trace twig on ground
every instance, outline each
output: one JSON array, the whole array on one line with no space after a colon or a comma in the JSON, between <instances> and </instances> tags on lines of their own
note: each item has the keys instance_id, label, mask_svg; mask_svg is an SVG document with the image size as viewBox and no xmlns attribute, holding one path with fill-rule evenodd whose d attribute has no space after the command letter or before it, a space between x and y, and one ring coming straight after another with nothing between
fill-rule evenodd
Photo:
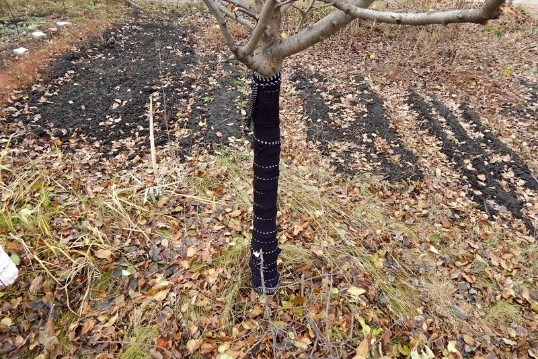
<instances>
[{"instance_id":1,"label":"twig on ground","mask_svg":"<svg viewBox=\"0 0 538 359\"><path fill-rule=\"evenodd\" d=\"M311 314L307 314L306 317L307 322L314 332L315 334L315 341L309 357L312 357L313 354L317 348L318 343L321 341L321 342L325 342L325 338L323 334L315 322L316 321L312 318Z\"/></svg>"},{"instance_id":2,"label":"twig on ground","mask_svg":"<svg viewBox=\"0 0 538 359\"><path fill-rule=\"evenodd\" d=\"M269 328L268 330L267 328L261 336L259 340L258 340L251 346L247 349L245 353L241 358L242 359L246 358L251 352L254 348L261 344L264 339L269 332Z\"/></svg>"},{"instance_id":3,"label":"twig on ground","mask_svg":"<svg viewBox=\"0 0 538 359\"><path fill-rule=\"evenodd\" d=\"M153 99L151 95L150 94L149 115L149 119L150 141L150 145L151 157L152 165L154 173L155 183L157 183L158 179L157 177L158 171L157 163L156 158L156 153L155 142L154 131L153 108Z\"/></svg>"},{"instance_id":4,"label":"twig on ground","mask_svg":"<svg viewBox=\"0 0 538 359\"><path fill-rule=\"evenodd\" d=\"M129 5L138 9L141 10L143 9L140 5L136 4L133 0L125 0L125 2Z\"/></svg>"},{"instance_id":5,"label":"twig on ground","mask_svg":"<svg viewBox=\"0 0 538 359\"><path fill-rule=\"evenodd\" d=\"M354 322L354 318L355 312L356 307L354 307L351 313L350 324L350 332L349 332L347 341L350 342L351 342L353 333Z\"/></svg>"},{"instance_id":6,"label":"twig on ground","mask_svg":"<svg viewBox=\"0 0 538 359\"><path fill-rule=\"evenodd\" d=\"M328 293L327 296L326 306L325 311L325 321L326 319L325 330L326 340L328 344L330 352L332 353L332 348L330 340L330 325L329 320L330 302L333 286L333 282L334 268L335 267L331 266L331 274L329 280L330 280Z\"/></svg>"}]
</instances>

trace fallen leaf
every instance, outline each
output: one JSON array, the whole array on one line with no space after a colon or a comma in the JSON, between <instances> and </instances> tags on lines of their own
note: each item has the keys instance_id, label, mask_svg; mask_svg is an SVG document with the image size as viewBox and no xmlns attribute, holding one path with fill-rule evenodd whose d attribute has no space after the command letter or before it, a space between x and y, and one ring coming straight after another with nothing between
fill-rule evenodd
<instances>
[{"instance_id":1,"label":"fallen leaf","mask_svg":"<svg viewBox=\"0 0 538 359\"><path fill-rule=\"evenodd\" d=\"M459 353L459 352L456 347L457 343L456 341L449 341L447 346L447 350L451 353Z\"/></svg>"},{"instance_id":2,"label":"fallen leaf","mask_svg":"<svg viewBox=\"0 0 538 359\"><path fill-rule=\"evenodd\" d=\"M366 359L368 354L369 348L369 338L367 337L365 337L361 342L359 346L357 347L355 355L353 358L354 359Z\"/></svg>"},{"instance_id":3,"label":"fallen leaf","mask_svg":"<svg viewBox=\"0 0 538 359\"><path fill-rule=\"evenodd\" d=\"M195 247L189 247L187 251L187 257L192 257L196 254L197 250Z\"/></svg>"},{"instance_id":4,"label":"fallen leaf","mask_svg":"<svg viewBox=\"0 0 538 359\"><path fill-rule=\"evenodd\" d=\"M166 348L166 349L170 347L170 342L165 338L161 336L156 339L156 344L157 346L162 348Z\"/></svg>"},{"instance_id":5,"label":"fallen leaf","mask_svg":"<svg viewBox=\"0 0 538 359\"><path fill-rule=\"evenodd\" d=\"M191 339L187 342L186 347L191 355L193 353L198 349L199 349L202 344L202 340L198 339Z\"/></svg>"},{"instance_id":6,"label":"fallen leaf","mask_svg":"<svg viewBox=\"0 0 538 359\"><path fill-rule=\"evenodd\" d=\"M295 340L294 342L294 346L300 349L304 350L308 349L308 344L300 340Z\"/></svg>"},{"instance_id":7,"label":"fallen leaf","mask_svg":"<svg viewBox=\"0 0 538 359\"><path fill-rule=\"evenodd\" d=\"M95 251L94 254L97 258L111 260L112 255L112 251L105 249L99 249Z\"/></svg>"},{"instance_id":8,"label":"fallen leaf","mask_svg":"<svg viewBox=\"0 0 538 359\"><path fill-rule=\"evenodd\" d=\"M354 297L357 298L361 295L367 292L365 289L356 287L354 286L352 286L348 288L347 291L349 293Z\"/></svg>"},{"instance_id":9,"label":"fallen leaf","mask_svg":"<svg viewBox=\"0 0 538 359\"><path fill-rule=\"evenodd\" d=\"M255 305L253 309L250 311L248 316L252 319L257 317L263 313L263 309L259 305Z\"/></svg>"},{"instance_id":10,"label":"fallen leaf","mask_svg":"<svg viewBox=\"0 0 538 359\"><path fill-rule=\"evenodd\" d=\"M230 347L230 344L228 343L224 343L220 345L219 344L218 351L218 352L222 354L223 353L227 351Z\"/></svg>"},{"instance_id":11,"label":"fallen leaf","mask_svg":"<svg viewBox=\"0 0 538 359\"><path fill-rule=\"evenodd\" d=\"M44 283L43 276L39 275L33 279L30 285L29 290L30 293L34 294L38 293L41 289Z\"/></svg>"}]
</instances>

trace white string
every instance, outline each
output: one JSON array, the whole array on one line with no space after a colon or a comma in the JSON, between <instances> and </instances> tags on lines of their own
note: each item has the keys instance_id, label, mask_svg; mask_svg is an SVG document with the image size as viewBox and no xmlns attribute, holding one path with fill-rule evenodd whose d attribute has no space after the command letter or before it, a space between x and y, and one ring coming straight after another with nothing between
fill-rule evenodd
<instances>
[{"instance_id":1,"label":"white string","mask_svg":"<svg viewBox=\"0 0 538 359\"><path fill-rule=\"evenodd\" d=\"M254 139L258 142L262 144L269 145L280 145L281 143L281 141L280 140L274 141L267 141L261 140L257 138L254 135Z\"/></svg>"},{"instance_id":2,"label":"white string","mask_svg":"<svg viewBox=\"0 0 538 359\"><path fill-rule=\"evenodd\" d=\"M279 164L267 166L259 165L259 164L255 162L254 165L260 168L267 169L276 168L280 165Z\"/></svg>"},{"instance_id":3,"label":"white string","mask_svg":"<svg viewBox=\"0 0 538 359\"><path fill-rule=\"evenodd\" d=\"M272 234L277 232L279 230L269 231L271 232L266 232L260 231L255 228L253 228L253 232L254 231L261 234L266 235Z\"/></svg>"},{"instance_id":4,"label":"white string","mask_svg":"<svg viewBox=\"0 0 538 359\"><path fill-rule=\"evenodd\" d=\"M277 217L267 218L262 218L255 215L254 214L254 218L258 220L272 221L277 219L275 218Z\"/></svg>"},{"instance_id":5,"label":"white string","mask_svg":"<svg viewBox=\"0 0 538 359\"><path fill-rule=\"evenodd\" d=\"M276 180L280 177L276 176L278 177L267 178L263 178L256 176L254 176L255 178L259 180L268 181Z\"/></svg>"}]
</instances>

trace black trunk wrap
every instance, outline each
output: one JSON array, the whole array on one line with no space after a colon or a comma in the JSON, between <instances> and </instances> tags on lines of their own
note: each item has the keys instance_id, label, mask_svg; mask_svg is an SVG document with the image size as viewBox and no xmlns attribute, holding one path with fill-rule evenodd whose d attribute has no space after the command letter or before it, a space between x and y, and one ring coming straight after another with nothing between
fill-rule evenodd
<instances>
[{"instance_id":1,"label":"black trunk wrap","mask_svg":"<svg viewBox=\"0 0 538 359\"><path fill-rule=\"evenodd\" d=\"M281 79L280 73L269 78L264 78L254 72L253 79L251 101L249 107L249 113L253 126L254 136L252 142L254 153L254 163L253 167L254 173L253 186L254 190L253 223L250 264L253 288L259 292L270 294L274 293L279 283L279 275L277 267L277 259L280 252L277 241L277 227L276 223L280 149L281 149L279 119L279 99ZM263 260L263 285L261 266Z\"/></svg>"}]
</instances>

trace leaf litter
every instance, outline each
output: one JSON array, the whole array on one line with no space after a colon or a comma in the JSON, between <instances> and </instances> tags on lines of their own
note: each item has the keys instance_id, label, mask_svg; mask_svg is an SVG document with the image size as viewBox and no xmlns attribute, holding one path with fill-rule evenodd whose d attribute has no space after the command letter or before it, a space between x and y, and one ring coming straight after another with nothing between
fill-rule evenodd
<instances>
[{"instance_id":1,"label":"leaf litter","mask_svg":"<svg viewBox=\"0 0 538 359\"><path fill-rule=\"evenodd\" d=\"M524 115L536 110L528 89L536 85L536 74L525 70L532 67L537 56L519 57L518 51L531 52L536 35L527 32L528 18L518 28L508 17L506 38L494 38L503 60L490 47L485 58L469 62L475 48L484 49L492 34L470 25L458 30L458 40L476 45L469 49L458 48L461 57L450 68L466 75L448 81L449 72L421 62L420 54L408 64L415 74L411 80L387 69L388 64L397 64L418 36L432 52L441 52L444 30L412 29L398 42L392 29L368 24L350 43L346 32L293 60L285 72L282 98L283 150L279 212L279 240L282 245L282 288L273 298L260 298L248 289L247 261L251 207L251 153L239 126L248 83L247 74L227 64L217 30L198 16L179 14L180 24L139 21L119 25L56 61L48 75L25 92L15 95L4 111L2 130L0 235L5 249L21 258L21 279L8 291L2 292L0 335L2 354L11 356L160 358L197 357L437 357L538 356L536 239L528 231L537 225L537 192L531 180L537 168L532 120ZM150 164L148 136L149 96L156 104L157 168ZM377 56L361 57L334 74L331 54L354 53L359 45ZM434 108L427 117L408 102L411 88ZM359 119L378 114L385 131ZM500 196L488 194L491 188L512 197L518 212ZM508 78L501 73L503 67L523 62ZM498 77L493 79L479 70L483 60ZM505 97L521 94L517 111ZM158 41L151 40L154 31L170 35ZM476 154L484 158L483 169L474 162ZM146 71L140 59L154 65Z\"/></svg>"}]
</instances>

